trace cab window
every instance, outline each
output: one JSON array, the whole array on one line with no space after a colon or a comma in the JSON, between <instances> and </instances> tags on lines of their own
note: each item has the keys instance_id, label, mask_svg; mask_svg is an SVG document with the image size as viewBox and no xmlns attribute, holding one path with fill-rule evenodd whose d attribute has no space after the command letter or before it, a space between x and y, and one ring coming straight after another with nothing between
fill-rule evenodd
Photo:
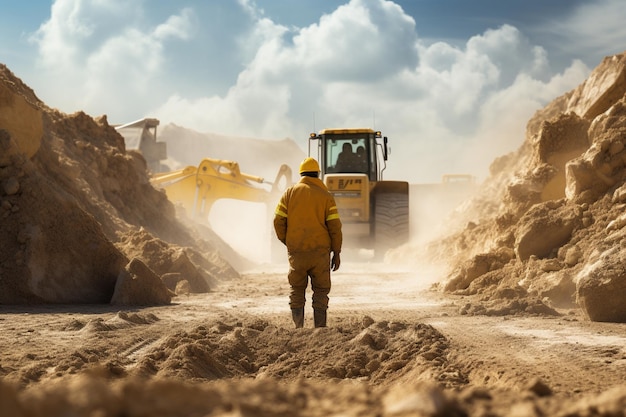
<instances>
[{"instance_id":1,"label":"cab window","mask_svg":"<svg viewBox=\"0 0 626 417\"><path fill-rule=\"evenodd\" d=\"M349 173L353 172L358 173L368 173L368 162L366 148L366 138L346 138L344 139L331 139L327 141L326 152L326 172L333 173Z\"/></svg>"}]
</instances>

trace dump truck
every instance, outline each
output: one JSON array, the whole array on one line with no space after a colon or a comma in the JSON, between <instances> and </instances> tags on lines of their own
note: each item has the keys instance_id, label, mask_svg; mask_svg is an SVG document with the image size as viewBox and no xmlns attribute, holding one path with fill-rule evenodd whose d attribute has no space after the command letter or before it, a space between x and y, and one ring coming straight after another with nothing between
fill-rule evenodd
<instances>
[{"instance_id":1,"label":"dump truck","mask_svg":"<svg viewBox=\"0 0 626 417\"><path fill-rule=\"evenodd\" d=\"M145 118L113 127L124 137L126 149L140 151L146 161L149 170L154 173L166 171L167 167L161 162L167 159L167 154L166 143L157 140L157 128L161 122L157 119L153 118Z\"/></svg>"},{"instance_id":2,"label":"dump truck","mask_svg":"<svg viewBox=\"0 0 626 417\"><path fill-rule=\"evenodd\" d=\"M409 241L409 183L405 181L383 180L383 175L389 155L388 138L378 131L368 128L342 128L340 129L325 129L309 135L308 155L313 157L316 149L321 171L321 178L335 199L343 226L345 246L349 248L363 248L373 250L376 258L382 258L387 250L401 245Z\"/></svg>"}]
</instances>

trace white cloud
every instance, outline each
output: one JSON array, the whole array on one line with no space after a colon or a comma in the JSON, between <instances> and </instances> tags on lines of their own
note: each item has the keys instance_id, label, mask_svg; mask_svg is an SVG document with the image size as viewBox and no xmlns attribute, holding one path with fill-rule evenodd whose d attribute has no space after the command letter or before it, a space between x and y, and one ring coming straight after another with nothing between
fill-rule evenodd
<instances>
[{"instance_id":1,"label":"white cloud","mask_svg":"<svg viewBox=\"0 0 626 417\"><path fill-rule=\"evenodd\" d=\"M190 33L192 11L190 8L184 8L179 15L170 16L165 23L158 25L154 31L153 34L156 39L163 40L167 40L170 38L177 38L185 40L189 39Z\"/></svg>"},{"instance_id":2,"label":"white cloud","mask_svg":"<svg viewBox=\"0 0 626 417\"><path fill-rule=\"evenodd\" d=\"M143 14L140 2L127 2L123 0L97 1L75 0L57 0L52 6L50 19L41 26L33 38L39 49L38 64L42 79L41 96L52 96L57 99L55 106L73 111L82 110L99 114L131 114L145 102L145 97L151 96L156 77L160 76L161 67L164 60L164 44L173 39L187 40L192 29L192 13L190 9L184 9L177 15L170 16L166 21L154 27L141 28L140 19Z\"/></svg>"},{"instance_id":3,"label":"white cloud","mask_svg":"<svg viewBox=\"0 0 626 417\"><path fill-rule=\"evenodd\" d=\"M598 62L604 56L623 52L626 48L626 27L624 23L626 19L626 8L623 0L597 0L580 5L571 15L557 21L553 21L543 29L561 40L560 46L580 56L589 56Z\"/></svg>"},{"instance_id":4,"label":"white cloud","mask_svg":"<svg viewBox=\"0 0 626 417\"><path fill-rule=\"evenodd\" d=\"M417 36L414 20L393 3L381 0L352 0L311 26L290 31L259 15L257 30L264 34L254 57L225 96L216 96L190 100L176 96L156 110L157 116L194 129L236 135L275 138L292 137L304 146L314 118L317 129L332 126L369 126L381 129L390 136L394 150L388 171L390 175L417 181L437 181L443 173L462 171L483 177L492 159L516 148L523 142L526 122L536 110L584 80L589 70L580 62L576 62L562 74L550 74L548 55L541 46L534 45L516 28L508 25L488 30L469 39L462 48L441 42L425 46Z\"/></svg>"},{"instance_id":5,"label":"white cloud","mask_svg":"<svg viewBox=\"0 0 626 417\"><path fill-rule=\"evenodd\" d=\"M61 97L54 106L67 109L82 109L90 113L116 115L115 120L128 121L146 115L201 131L265 138L293 138L304 147L310 130L333 126L371 126L389 135L393 150L387 174L415 181L436 181L445 173L461 171L483 176L492 159L521 145L527 120L538 108L582 82L590 70L577 61L560 74L550 71L550 57L543 47L533 44L516 28L507 24L475 35L459 46L441 42L429 44L418 37L415 21L396 4L385 0L352 0L308 27L288 28L272 21L250 0L239 0L238 13L230 11L239 23L234 33L199 32L198 24L211 29L207 17L187 8L150 25L140 18L149 12L148 3L118 0L91 2L79 0L56 0L51 17L36 34L41 66L48 81L41 96ZM173 56L172 42L188 42L196 47L189 55L205 53L201 36L219 36L240 49L231 52L244 60L234 83L217 95L206 87L214 69L209 66L194 82L197 86L191 93L178 91L183 81L174 66L165 71L167 61Z\"/></svg>"},{"instance_id":6,"label":"white cloud","mask_svg":"<svg viewBox=\"0 0 626 417\"><path fill-rule=\"evenodd\" d=\"M138 15L138 8L121 0L91 2L84 0L57 0L52 5L50 19L41 25L38 31L33 35L32 40L38 44L39 50L39 63L45 68L58 68L62 70L71 69L79 64L84 57L89 54L94 42L100 39L112 30L128 21L128 16Z\"/></svg>"},{"instance_id":7,"label":"white cloud","mask_svg":"<svg viewBox=\"0 0 626 417\"><path fill-rule=\"evenodd\" d=\"M403 13L401 8L390 2L375 0L355 0L338 8L333 14L324 16L318 24L302 29L298 35L294 37L294 49L286 57L298 59L304 70L320 82L371 82L416 64L415 42L417 38L413 19Z\"/></svg>"},{"instance_id":8,"label":"white cloud","mask_svg":"<svg viewBox=\"0 0 626 417\"><path fill-rule=\"evenodd\" d=\"M201 114L216 115L227 114L237 120L208 116L198 120L192 124L202 130L218 130L224 133L277 137L307 135L314 112L323 123L343 120L350 115L367 116L368 122L377 97L372 94L364 98L360 90L371 83L386 82L386 77L412 68L417 62L414 22L393 3L367 0L356 0L338 8L334 14L323 16L319 23L287 34L285 28L276 26L271 31L268 19L261 19L258 25L263 27L265 40L226 97L202 101L208 107ZM222 109L224 105L237 106L236 111ZM165 117L165 107L156 111ZM385 26L376 26L373 17ZM293 35L292 42L286 40L286 35ZM181 109L177 113L188 113ZM215 119L219 125L211 124ZM242 126L239 120L246 120Z\"/></svg>"}]
</instances>

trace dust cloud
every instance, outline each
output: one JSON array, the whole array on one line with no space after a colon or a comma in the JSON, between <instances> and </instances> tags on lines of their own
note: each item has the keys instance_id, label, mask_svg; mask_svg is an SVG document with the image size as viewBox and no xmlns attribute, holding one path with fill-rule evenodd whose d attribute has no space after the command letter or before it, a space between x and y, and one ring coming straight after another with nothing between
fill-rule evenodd
<instances>
[{"instance_id":1,"label":"dust cloud","mask_svg":"<svg viewBox=\"0 0 626 417\"><path fill-rule=\"evenodd\" d=\"M274 210L282 192L297 179L294 175L305 154L292 139L262 139L227 136L214 133L203 133L172 124L168 124L159 130L157 139L167 144L167 163L171 169L180 169L186 166L197 166L203 158L231 161L237 162L241 174L263 178L262 184L250 180L249 188L261 190L262 201L251 200L242 193L241 199L220 198L214 203L206 220L208 226L237 252L254 264L271 263L276 241L272 223ZM289 166L292 170L290 178L276 178L283 164Z\"/></svg>"},{"instance_id":2,"label":"dust cloud","mask_svg":"<svg viewBox=\"0 0 626 417\"><path fill-rule=\"evenodd\" d=\"M255 263L260 264L271 262L271 239L275 239L272 220L275 205L241 201L229 199L224 199L216 201L211 210L208 221L211 227L222 239L243 256Z\"/></svg>"},{"instance_id":3,"label":"dust cloud","mask_svg":"<svg viewBox=\"0 0 626 417\"><path fill-rule=\"evenodd\" d=\"M455 212L463 210L462 203L470 199L477 189L476 177L466 174L455 174L460 176L459 180L446 181L443 177L440 183L420 184L410 184L409 196L411 241L417 243L425 243L431 241L444 234L455 224Z\"/></svg>"},{"instance_id":4,"label":"dust cloud","mask_svg":"<svg viewBox=\"0 0 626 417\"><path fill-rule=\"evenodd\" d=\"M168 124L158 131L158 140L167 143L167 154L174 170L186 166L197 166L202 158L209 158L234 161L238 163L241 172L263 178L268 185L274 183L277 174L281 165L285 164L292 168L293 173L297 174L297 168L302 160L306 155L293 139L288 138L276 139L269 138L265 139L226 136L214 133L205 133L199 132L172 124Z\"/></svg>"}]
</instances>

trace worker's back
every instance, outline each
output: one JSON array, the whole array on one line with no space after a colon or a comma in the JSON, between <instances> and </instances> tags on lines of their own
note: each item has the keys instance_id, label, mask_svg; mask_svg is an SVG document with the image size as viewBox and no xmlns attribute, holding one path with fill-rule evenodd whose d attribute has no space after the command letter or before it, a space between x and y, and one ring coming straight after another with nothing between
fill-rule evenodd
<instances>
[{"instance_id":1,"label":"worker's back","mask_svg":"<svg viewBox=\"0 0 626 417\"><path fill-rule=\"evenodd\" d=\"M288 203L288 224L286 240L287 249L291 252L299 252L320 249L330 249L330 238L326 222L326 214L332 203L331 197L323 183L318 178L303 177L298 183L293 186Z\"/></svg>"}]
</instances>

